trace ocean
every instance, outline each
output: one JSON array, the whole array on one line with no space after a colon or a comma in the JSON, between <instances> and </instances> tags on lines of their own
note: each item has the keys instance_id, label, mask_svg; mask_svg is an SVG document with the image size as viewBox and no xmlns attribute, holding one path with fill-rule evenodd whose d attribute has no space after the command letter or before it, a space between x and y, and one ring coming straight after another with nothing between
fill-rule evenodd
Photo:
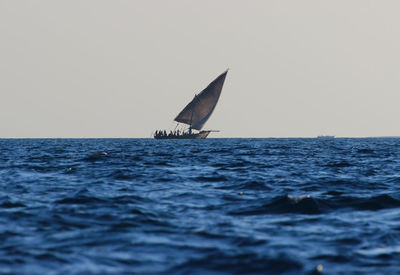
<instances>
[{"instance_id":1,"label":"ocean","mask_svg":"<svg viewBox=\"0 0 400 275\"><path fill-rule=\"evenodd\" d=\"M391 138L279 139L256 139L155 140L151 139L0 139L0 274L355 274L400 274L400 138Z\"/></svg>"}]
</instances>

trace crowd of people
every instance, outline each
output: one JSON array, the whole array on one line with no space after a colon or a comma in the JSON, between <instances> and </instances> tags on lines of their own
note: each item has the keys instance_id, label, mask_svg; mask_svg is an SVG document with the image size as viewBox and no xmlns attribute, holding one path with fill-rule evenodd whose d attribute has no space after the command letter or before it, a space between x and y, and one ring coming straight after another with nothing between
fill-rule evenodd
<instances>
[{"instance_id":1,"label":"crowd of people","mask_svg":"<svg viewBox=\"0 0 400 275\"><path fill-rule=\"evenodd\" d=\"M154 135L154 137L159 138L175 137L179 137L184 135L184 134L183 130L182 132L178 129L179 130L171 131L168 133L164 130L157 130Z\"/></svg>"}]
</instances>

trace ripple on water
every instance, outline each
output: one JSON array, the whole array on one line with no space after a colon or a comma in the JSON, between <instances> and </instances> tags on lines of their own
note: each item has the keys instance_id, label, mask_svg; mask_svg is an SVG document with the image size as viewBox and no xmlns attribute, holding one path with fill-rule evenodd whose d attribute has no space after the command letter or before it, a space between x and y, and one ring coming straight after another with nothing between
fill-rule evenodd
<instances>
[{"instance_id":1,"label":"ripple on water","mask_svg":"<svg viewBox=\"0 0 400 275\"><path fill-rule=\"evenodd\" d=\"M400 255L398 245L400 238L400 175L400 139L338 139L327 142L311 139L210 139L199 141L159 141L148 139L33 139L0 140L0 273L11 274L41 273L64 274L122 273L201 274L341 274L353 273L376 274L398 274Z\"/></svg>"}]
</instances>

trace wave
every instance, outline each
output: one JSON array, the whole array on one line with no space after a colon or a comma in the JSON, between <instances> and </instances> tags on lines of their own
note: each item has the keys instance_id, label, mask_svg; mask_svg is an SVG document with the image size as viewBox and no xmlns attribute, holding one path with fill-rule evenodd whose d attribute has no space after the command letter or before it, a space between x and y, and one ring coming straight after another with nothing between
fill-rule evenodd
<instances>
[{"instance_id":1,"label":"wave","mask_svg":"<svg viewBox=\"0 0 400 275\"><path fill-rule=\"evenodd\" d=\"M276 257L269 257L261 254L249 253L230 253L230 254L219 251L216 252L210 253L204 257L190 259L183 263L175 266L166 272L166 274L206 274L220 272L224 274L266 274L264 273L272 274L293 273L293 274L301 272L304 266L299 262L285 255L280 255Z\"/></svg>"},{"instance_id":2,"label":"wave","mask_svg":"<svg viewBox=\"0 0 400 275\"><path fill-rule=\"evenodd\" d=\"M379 195L373 196L366 198L361 197L343 196L333 198L326 201L329 206L333 209L350 208L357 210L369 210L373 211L378 210L394 208L400 207L400 200L396 199L388 194L381 194Z\"/></svg>"},{"instance_id":3,"label":"wave","mask_svg":"<svg viewBox=\"0 0 400 275\"><path fill-rule=\"evenodd\" d=\"M336 162L332 162L325 165L327 167L333 167L337 168L350 167L354 166L354 165L346 161L340 161Z\"/></svg>"},{"instance_id":4,"label":"wave","mask_svg":"<svg viewBox=\"0 0 400 275\"><path fill-rule=\"evenodd\" d=\"M200 176L192 178L194 181L201 182L224 182L228 181L228 178L223 175L213 174L215 175L205 176Z\"/></svg>"},{"instance_id":5,"label":"wave","mask_svg":"<svg viewBox=\"0 0 400 275\"><path fill-rule=\"evenodd\" d=\"M289 195L276 197L270 200L266 203L256 204L258 203L253 203L249 206L230 211L230 215L251 215L274 214L281 214L285 213L300 214L317 215L343 209L362 210L369 210L373 211L400 207L400 200L396 199L389 195L385 194L365 198L346 196L335 196L331 198L327 198L323 199L311 197L310 195L304 196L293 196Z\"/></svg>"},{"instance_id":6,"label":"wave","mask_svg":"<svg viewBox=\"0 0 400 275\"><path fill-rule=\"evenodd\" d=\"M321 208L317 200L316 200L310 196L293 197L289 195L276 197L265 203L258 205L253 206L245 207L241 209L232 211L230 214L237 215L249 215L272 214L292 213L303 214L321 214L322 212Z\"/></svg>"},{"instance_id":7,"label":"wave","mask_svg":"<svg viewBox=\"0 0 400 275\"><path fill-rule=\"evenodd\" d=\"M106 152L95 152L83 158L82 160L90 162L94 162L103 160L107 158L108 157L108 153Z\"/></svg>"},{"instance_id":8,"label":"wave","mask_svg":"<svg viewBox=\"0 0 400 275\"><path fill-rule=\"evenodd\" d=\"M3 201L0 205L0 208L13 208L26 207L26 205L20 202L17 202L9 200L7 200Z\"/></svg>"},{"instance_id":9,"label":"wave","mask_svg":"<svg viewBox=\"0 0 400 275\"><path fill-rule=\"evenodd\" d=\"M87 188L82 188L76 192L72 195L66 196L64 198L60 199L54 201L54 204L77 204L88 205L96 203L98 204L108 202L104 199L101 199L94 196L89 192Z\"/></svg>"},{"instance_id":10,"label":"wave","mask_svg":"<svg viewBox=\"0 0 400 275\"><path fill-rule=\"evenodd\" d=\"M371 155L371 154L373 155L377 153L375 150L366 148L359 148L355 150L357 151L356 152L360 154L364 154Z\"/></svg>"}]
</instances>

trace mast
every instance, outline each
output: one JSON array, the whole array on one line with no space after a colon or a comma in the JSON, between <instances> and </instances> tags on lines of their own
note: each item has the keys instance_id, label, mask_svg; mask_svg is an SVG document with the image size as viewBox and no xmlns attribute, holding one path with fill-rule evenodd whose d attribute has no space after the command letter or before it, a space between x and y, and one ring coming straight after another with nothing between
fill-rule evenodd
<instances>
[{"instance_id":1,"label":"mast","mask_svg":"<svg viewBox=\"0 0 400 275\"><path fill-rule=\"evenodd\" d=\"M190 121L189 134L193 133L192 132L192 127L193 115L195 111L196 103L198 102L195 102L192 107L192 111ZM195 94L195 98L193 98L198 100L196 101L200 101L197 95L198 94ZM193 101L194 103L194 100Z\"/></svg>"},{"instance_id":2,"label":"mast","mask_svg":"<svg viewBox=\"0 0 400 275\"><path fill-rule=\"evenodd\" d=\"M190 121L189 134L193 133L192 132L192 122L194 110L194 108L192 108L192 112Z\"/></svg>"}]
</instances>

